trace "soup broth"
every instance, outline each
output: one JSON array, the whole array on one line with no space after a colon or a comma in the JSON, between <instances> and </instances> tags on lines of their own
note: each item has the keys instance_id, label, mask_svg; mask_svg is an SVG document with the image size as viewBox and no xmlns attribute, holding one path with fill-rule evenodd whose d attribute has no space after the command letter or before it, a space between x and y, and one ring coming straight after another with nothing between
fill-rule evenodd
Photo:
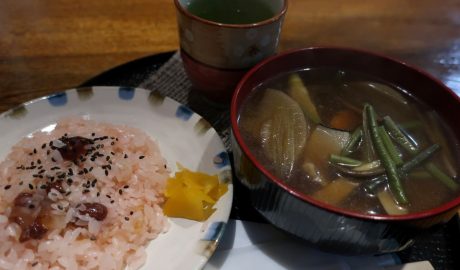
<instances>
[{"instance_id":1,"label":"soup broth","mask_svg":"<svg viewBox=\"0 0 460 270\"><path fill-rule=\"evenodd\" d=\"M401 89L378 79L357 72L323 68L302 70L295 73L283 74L264 83L252 92L241 108L238 123L243 138L254 156L273 174L295 189L326 203L355 212L377 215L398 215L418 212L439 206L459 195L460 187L458 182L459 154L459 145L449 129L433 110Z\"/></svg>"}]
</instances>

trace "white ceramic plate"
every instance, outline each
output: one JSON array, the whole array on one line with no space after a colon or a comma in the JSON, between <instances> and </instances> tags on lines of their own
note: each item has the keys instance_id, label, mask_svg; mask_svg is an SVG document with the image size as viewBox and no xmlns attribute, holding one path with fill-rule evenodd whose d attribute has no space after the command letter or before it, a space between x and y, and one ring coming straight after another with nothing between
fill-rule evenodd
<instances>
[{"instance_id":1,"label":"white ceramic plate","mask_svg":"<svg viewBox=\"0 0 460 270\"><path fill-rule=\"evenodd\" d=\"M57 94L32 101L4 113L0 115L1 142L0 147L0 160L4 159L14 144L21 138L57 122L60 117L78 115L94 120L110 122L116 124L124 124L142 129L150 135L158 142L163 156L167 159L169 167L175 169L177 162L189 169L204 172L210 174L219 174L220 180L230 183L228 191L216 204L217 209L207 221L203 222L172 218L170 220L171 227L167 233L161 235L150 243L147 249L147 263L140 269L201 269L215 249L223 233L231 209L233 193L233 187L231 181L231 170L228 155L218 135L208 122L186 107L169 98L162 97L156 92L141 89L118 87L95 87L69 90Z\"/></svg>"}]
</instances>

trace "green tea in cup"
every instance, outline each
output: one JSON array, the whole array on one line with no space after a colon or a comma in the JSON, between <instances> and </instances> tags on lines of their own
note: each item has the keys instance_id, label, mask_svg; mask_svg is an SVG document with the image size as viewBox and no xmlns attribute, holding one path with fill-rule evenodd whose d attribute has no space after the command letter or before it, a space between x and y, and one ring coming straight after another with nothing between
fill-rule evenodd
<instances>
[{"instance_id":1,"label":"green tea in cup","mask_svg":"<svg viewBox=\"0 0 460 270\"><path fill-rule=\"evenodd\" d=\"M210 21L226 24L247 24L259 22L272 18L275 14L275 12L266 1L262 0L191 0L187 10L191 13L197 16Z\"/></svg>"}]
</instances>

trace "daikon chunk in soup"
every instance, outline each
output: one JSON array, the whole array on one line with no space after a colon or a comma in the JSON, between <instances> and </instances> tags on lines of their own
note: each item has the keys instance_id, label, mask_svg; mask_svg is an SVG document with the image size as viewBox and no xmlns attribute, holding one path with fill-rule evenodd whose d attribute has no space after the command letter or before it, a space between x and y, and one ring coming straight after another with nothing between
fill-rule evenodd
<instances>
[{"instance_id":1,"label":"daikon chunk in soup","mask_svg":"<svg viewBox=\"0 0 460 270\"><path fill-rule=\"evenodd\" d=\"M241 107L238 123L243 139L256 159L275 176L294 189L325 203L354 212L375 215L400 215L424 211L438 206L455 198L459 193L459 145L449 129L436 112L412 96L406 91L376 78L352 71L322 68L283 74L260 85L250 95Z\"/></svg>"}]
</instances>

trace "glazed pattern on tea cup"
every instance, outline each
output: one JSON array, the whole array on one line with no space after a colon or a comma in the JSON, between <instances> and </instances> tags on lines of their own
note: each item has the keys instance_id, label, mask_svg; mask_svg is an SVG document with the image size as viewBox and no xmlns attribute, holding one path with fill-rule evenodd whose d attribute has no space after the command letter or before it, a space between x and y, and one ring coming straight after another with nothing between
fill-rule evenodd
<instances>
[{"instance_id":1,"label":"glazed pattern on tea cup","mask_svg":"<svg viewBox=\"0 0 460 270\"><path fill-rule=\"evenodd\" d=\"M187 73L195 88L211 99L221 101L229 101L234 88L241 77L249 68L264 59L276 53L282 26L287 7L287 2L283 0L271 1L260 0L256 1L219 1L219 3L231 2L235 3L240 2L249 5L262 2L271 13L263 20L250 23L224 23L207 19L196 15L189 10L190 6L199 0L175 0L182 58L187 57L185 67ZM214 76L208 76L195 70L211 70ZM209 81L222 79L221 83L211 82ZM234 76L234 74L241 74L241 76ZM218 92L210 95L211 92ZM201 74L198 78L196 74Z\"/></svg>"}]
</instances>

